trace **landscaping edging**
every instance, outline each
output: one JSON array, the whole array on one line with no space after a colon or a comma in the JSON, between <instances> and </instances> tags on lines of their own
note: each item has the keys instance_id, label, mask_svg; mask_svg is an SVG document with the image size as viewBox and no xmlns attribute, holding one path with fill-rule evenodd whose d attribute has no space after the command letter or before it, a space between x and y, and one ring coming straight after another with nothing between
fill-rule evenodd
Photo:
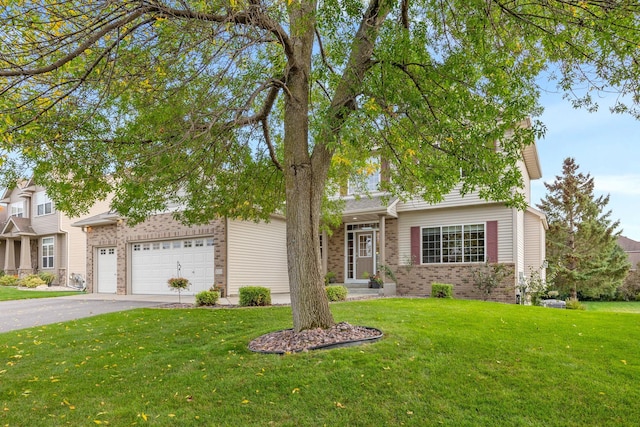
<instances>
[{"instance_id":1,"label":"landscaping edging","mask_svg":"<svg viewBox=\"0 0 640 427\"><path fill-rule=\"evenodd\" d=\"M249 343L248 349L253 352L265 354L285 354L316 350L325 350L344 347L348 347L375 342L381 339L384 335L379 329L366 326L353 326L343 322L328 329L319 328L296 333L291 329L280 330L258 337Z\"/></svg>"}]
</instances>

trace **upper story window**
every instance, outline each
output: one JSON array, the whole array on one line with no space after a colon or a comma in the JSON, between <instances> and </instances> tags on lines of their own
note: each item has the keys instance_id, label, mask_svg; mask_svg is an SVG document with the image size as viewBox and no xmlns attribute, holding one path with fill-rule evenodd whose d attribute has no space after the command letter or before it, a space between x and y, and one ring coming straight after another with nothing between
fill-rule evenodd
<instances>
[{"instance_id":1,"label":"upper story window","mask_svg":"<svg viewBox=\"0 0 640 427\"><path fill-rule=\"evenodd\" d=\"M24 202L20 201L22 202L15 202L11 204L10 209L10 214L11 216L20 217L24 217L25 215Z\"/></svg>"},{"instance_id":2,"label":"upper story window","mask_svg":"<svg viewBox=\"0 0 640 427\"><path fill-rule=\"evenodd\" d=\"M357 194L364 194L371 192L378 191L381 178L381 166L378 158L373 157L368 160L367 164L350 179L348 183L348 195Z\"/></svg>"},{"instance_id":3,"label":"upper story window","mask_svg":"<svg viewBox=\"0 0 640 427\"><path fill-rule=\"evenodd\" d=\"M486 250L485 241L485 224L473 224L471 225L463 225L436 227L430 227L422 228L421 239L422 263L461 263L484 262Z\"/></svg>"},{"instance_id":4,"label":"upper story window","mask_svg":"<svg viewBox=\"0 0 640 427\"><path fill-rule=\"evenodd\" d=\"M43 191L35 194L36 208L36 215L39 216L45 215L53 213L53 204L51 200L46 193Z\"/></svg>"}]
</instances>

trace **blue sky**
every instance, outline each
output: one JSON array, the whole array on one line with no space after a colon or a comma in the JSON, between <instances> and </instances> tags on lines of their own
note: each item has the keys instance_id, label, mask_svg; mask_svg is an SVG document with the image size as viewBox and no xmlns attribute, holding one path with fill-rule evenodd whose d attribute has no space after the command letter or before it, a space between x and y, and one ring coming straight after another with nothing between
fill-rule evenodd
<instances>
[{"instance_id":1,"label":"blue sky","mask_svg":"<svg viewBox=\"0 0 640 427\"><path fill-rule=\"evenodd\" d=\"M545 137L536 142L543 175L542 179L532 182L532 202L534 206L547 194L543 182L553 182L562 172L562 164L565 158L574 157L581 172L590 174L594 179L596 196L602 194L610 194L608 209L612 211L612 219L619 220L623 235L640 242L640 122L629 115L612 114L607 107L613 103L613 96L598 100L600 107L597 113L589 113L584 110L575 110L567 100L563 100L560 94L544 93L541 101L546 110L539 119L546 124L547 130Z\"/></svg>"}]
</instances>

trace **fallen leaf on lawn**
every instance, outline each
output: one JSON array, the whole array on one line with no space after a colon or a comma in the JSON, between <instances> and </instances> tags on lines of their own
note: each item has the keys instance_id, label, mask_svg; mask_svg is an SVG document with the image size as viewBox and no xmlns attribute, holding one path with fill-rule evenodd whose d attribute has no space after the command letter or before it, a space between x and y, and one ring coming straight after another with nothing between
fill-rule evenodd
<instances>
[{"instance_id":1,"label":"fallen leaf on lawn","mask_svg":"<svg viewBox=\"0 0 640 427\"><path fill-rule=\"evenodd\" d=\"M140 413L142 414L140 415L142 419L146 422L148 418L146 414L143 412L144 413Z\"/></svg>"},{"instance_id":2,"label":"fallen leaf on lawn","mask_svg":"<svg viewBox=\"0 0 640 427\"><path fill-rule=\"evenodd\" d=\"M295 388L292 390L292 394L298 393L300 390L299 388Z\"/></svg>"},{"instance_id":3,"label":"fallen leaf on lawn","mask_svg":"<svg viewBox=\"0 0 640 427\"><path fill-rule=\"evenodd\" d=\"M625 365L627 365L627 361L625 360L621 360L621 362Z\"/></svg>"},{"instance_id":4,"label":"fallen leaf on lawn","mask_svg":"<svg viewBox=\"0 0 640 427\"><path fill-rule=\"evenodd\" d=\"M244 404L248 404L250 401L246 399L245 399L240 403Z\"/></svg>"},{"instance_id":5,"label":"fallen leaf on lawn","mask_svg":"<svg viewBox=\"0 0 640 427\"><path fill-rule=\"evenodd\" d=\"M335 402L336 407L341 408L345 408L345 406L339 402Z\"/></svg>"}]
</instances>

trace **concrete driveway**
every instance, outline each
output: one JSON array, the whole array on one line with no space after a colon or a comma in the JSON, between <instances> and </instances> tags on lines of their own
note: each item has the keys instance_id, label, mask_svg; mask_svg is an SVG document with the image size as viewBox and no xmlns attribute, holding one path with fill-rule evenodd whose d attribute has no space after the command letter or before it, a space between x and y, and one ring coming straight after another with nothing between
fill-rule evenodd
<instances>
[{"instance_id":1,"label":"concrete driveway","mask_svg":"<svg viewBox=\"0 0 640 427\"><path fill-rule=\"evenodd\" d=\"M59 297L5 301L0 301L0 333L26 328L56 323L89 317L101 314L134 309L156 307L179 302L178 294L168 295L123 295L87 293L83 294ZM379 290L363 288L350 288L347 298L354 299L376 297ZM272 294L272 304L290 304L290 293ZM217 302L221 305L238 305L238 296L222 298ZM195 304L195 296L183 295L179 301L183 303Z\"/></svg>"},{"instance_id":2,"label":"concrete driveway","mask_svg":"<svg viewBox=\"0 0 640 427\"><path fill-rule=\"evenodd\" d=\"M92 294L74 296L6 301L0 301L0 333L26 328L78 319L107 313L147 307L155 307L172 302L178 302L177 296L170 298L117 298L117 296L106 296L96 297ZM183 298L183 302L190 302Z\"/></svg>"}]
</instances>

